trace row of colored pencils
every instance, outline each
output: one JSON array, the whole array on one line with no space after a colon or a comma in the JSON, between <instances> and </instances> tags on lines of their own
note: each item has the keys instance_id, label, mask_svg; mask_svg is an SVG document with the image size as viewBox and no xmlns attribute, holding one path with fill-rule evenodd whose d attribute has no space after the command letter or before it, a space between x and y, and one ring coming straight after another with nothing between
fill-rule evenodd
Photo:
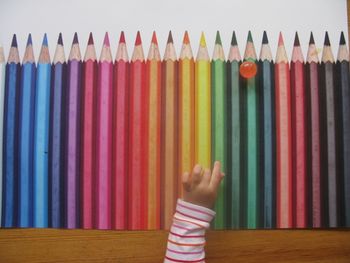
<instances>
[{"instance_id":1,"label":"row of colored pencils","mask_svg":"<svg viewBox=\"0 0 350 263\"><path fill-rule=\"evenodd\" d=\"M111 54L109 38L106 32L99 61L96 55L93 37L90 33L84 59L81 56L78 37L75 33L68 60L66 60L61 33L58 39L54 58L51 64L46 34L44 37L38 63L35 63L31 34L29 35L22 64L19 57L16 36L14 35L7 64L0 46L0 144L2 159L0 170L1 227L33 227L119 229L169 229L175 209L176 199L182 196L181 175L198 163L204 168L210 168L215 160L219 160L226 175L220 187L215 208L216 216L213 228L293 228L350 226L350 114L349 57L343 32L341 36L337 62L333 57L327 32L320 64L312 33L305 62L297 33L290 62L287 57L281 33L274 63L265 31L259 58L256 53L252 36L249 31L245 53L242 60L234 32L227 60L225 56L219 32L216 37L213 55L211 60L203 33L196 58L194 59L188 34L184 35L182 48L178 60L170 31L163 60L160 54L156 34L153 34L148 56L144 56L140 33L138 31L132 56L129 61L124 35L122 31L114 62ZM240 76L241 65L248 61L257 67L257 74L247 79Z\"/></svg>"}]
</instances>

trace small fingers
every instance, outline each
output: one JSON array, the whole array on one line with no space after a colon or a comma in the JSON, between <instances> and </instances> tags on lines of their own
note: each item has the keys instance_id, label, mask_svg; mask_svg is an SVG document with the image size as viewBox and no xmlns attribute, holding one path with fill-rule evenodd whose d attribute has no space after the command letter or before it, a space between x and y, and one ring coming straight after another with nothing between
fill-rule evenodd
<instances>
[{"instance_id":1,"label":"small fingers","mask_svg":"<svg viewBox=\"0 0 350 263\"><path fill-rule=\"evenodd\" d=\"M191 181L190 174L189 172L185 172L184 174L183 172L182 179L182 184L185 191L189 192L191 188Z\"/></svg>"},{"instance_id":2,"label":"small fingers","mask_svg":"<svg viewBox=\"0 0 350 263\"><path fill-rule=\"evenodd\" d=\"M224 174L220 171L221 167L221 166L220 162L216 161L214 165L213 172L211 177L210 186L214 191L217 191L217 189L219 186L221 181L224 176Z\"/></svg>"},{"instance_id":3,"label":"small fingers","mask_svg":"<svg viewBox=\"0 0 350 263\"><path fill-rule=\"evenodd\" d=\"M200 183L202 178L201 179L202 175L201 177L202 168L201 165L197 164L194 167L192 174L192 183L194 184L198 184Z\"/></svg>"},{"instance_id":4,"label":"small fingers","mask_svg":"<svg viewBox=\"0 0 350 263\"><path fill-rule=\"evenodd\" d=\"M202 183L203 183L208 186L209 186L211 178L211 173L210 169L205 169L203 176Z\"/></svg>"}]
</instances>

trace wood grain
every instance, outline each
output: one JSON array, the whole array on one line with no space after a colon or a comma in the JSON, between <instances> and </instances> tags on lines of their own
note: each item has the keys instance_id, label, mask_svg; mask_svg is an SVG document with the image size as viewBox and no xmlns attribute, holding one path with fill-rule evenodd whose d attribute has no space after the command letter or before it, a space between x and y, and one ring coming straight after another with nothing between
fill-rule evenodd
<instances>
[{"instance_id":1,"label":"wood grain","mask_svg":"<svg viewBox=\"0 0 350 263\"><path fill-rule=\"evenodd\" d=\"M85 230L35 229L0 229L0 261L8 263L15 262L48 262L121 262L125 263L150 262L162 262L165 252L167 235L167 231L119 231ZM330 262L349 262L350 256L350 230L256 230L208 231L207 236L207 262L211 263L220 262Z\"/></svg>"}]
</instances>

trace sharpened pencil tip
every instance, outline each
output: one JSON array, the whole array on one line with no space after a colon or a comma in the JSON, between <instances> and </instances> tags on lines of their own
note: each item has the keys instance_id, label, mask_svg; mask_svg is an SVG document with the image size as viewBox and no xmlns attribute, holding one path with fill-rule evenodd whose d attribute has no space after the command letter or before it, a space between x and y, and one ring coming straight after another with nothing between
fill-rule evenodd
<instances>
[{"instance_id":1,"label":"sharpened pencil tip","mask_svg":"<svg viewBox=\"0 0 350 263\"><path fill-rule=\"evenodd\" d=\"M29 33L27 41L27 45L26 46L32 45L32 38L31 33Z\"/></svg>"},{"instance_id":2,"label":"sharpened pencil tip","mask_svg":"<svg viewBox=\"0 0 350 263\"><path fill-rule=\"evenodd\" d=\"M78 38L77 32L75 32L72 44L78 44L79 43Z\"/></svg>"},{"instance_id":3,"label":"sharpened pencil tip","mask_svg":"<svg viewBox=\"0 0 350 263\"><path fill-rule=\"evenodd\" d=\"M204 34L204 32L202 32L201 35L200 42L200 46L205 47L206 47L206 42Z\"/></svg>"},{"instance_id":4,"label":"sharpened pencil tip","mask_svg":"<svg viewBox=\"0 0 350 263\"><path fill-rule=\"evenodd\" d=\"M103 44L108 47L110 46L109 38L108 33L109 32L106 32L104 37L104 41Z\"/></svg>"},{"instance_id":5,"label":"sharpened pencil tip","mask_svg":"<svg viewBox=\"0 0 350 263\"><path fill-rule=\"evenodd\" d=\"M326 31L325 36L324 45L326 46L330 46L330 42L328 34L328 31Z\"/></svg>"},{"instance_id":6,"label":"sharpened pencil tip","mask_svg":"<svg viewBox=\"0 0 350 263\"><path fill-rule=\"evenodd\" d=\"M300 46L300 43L297 31L295 34L294 45L295 46Z\"/></svg>"},{"instance_id":7,"label":"sharpened pencil tip","mask_svg":"<svg viewBox=\"0 0 350 263\"><path fill-rule=\"evenodd\" d=\"M346 44L345 37L343 31L341 33L340 39L340 43L339 44L341 45L345 45Z\"/></svg>"},{"instance_id":8,"label":"sharpened pencil tip","mask_svg":"<svg viewBox=\"0 0 350 263\"><path fill-rule=\"evenodd\" d=\"M262 44L268 44L268 39L266 31L264 31L263 34Z\"/></svg>"},{"instance_id":9,"label":"sharpened pencil tip","mask_svg":"<svg viewBox=\"0 0 350 263\"><path fill-rule=\"evenodd\" d=\"M173 40L172 33L170 30L168 36L167 44L172 43L173 43Z\"/></svg>"},{"instance_id":10,"label":"sharpened pencil tip","mask_svg":"<svg viewBox=\"0 0 350 263\"><path fill-rule=\"evenodd\" d=\"M88 45L94 45L93 35L92 32L90 32L88 40Z\"/></svg>"},{"instance_id":11,"label":"sharpened pencil tip","mask_svg":"<svg viewBox=\"0 0 350 263\"><path fill-rule=\"evenodd\" d=\"M232 46L236 46L237 45L237 41L235 31L233 31L231 40L231 44Z\"/></svg>"},{"instance_id":12,"label":"sharpened pencil tip","mask_svg":"<svg viewBox=\"0 0 350 263\"><path fill-rule=\"evenodd\" d=\"M184 44L189 44L190 42L189 37L187 29L184 34L183 43Z\"/></svg>"},{"instance_id":13,"label":"sharpened pencil tip","mask_svg":"<svg viewBox=\"0 0 350 263\"><path fill-rule=\"evenodd\" d=\"M152 41L151 42L156 45L158 45L156 34L156 33L154 30L152 36Z\"/></svg>"},{"instance_id":14,"label":"sharpened pencil tip","mask_svg":"<svg viewBox=\"0 0 350 263\"><path fill-rule=\"evenodd\" d=\"M63 44L62 33L59 33L59 35L57 43L58 44L63 46Z\"/></svg>"},{"instance_id":15,"label":"sharpened pencil tip","mask_svg":"<svg viewBox=\"0 0 350 263\"><path fill-rule=\"evenodd\" d=\"M280 32L279 35L278 46L280 46L284 45L283 36L282 37L282 32Z\"/></svg>"},{"instance_id":16,"label":"sharpened pencil tip","mask_svg":"<svg viewBox=\"0 0 350 263\"><path fill-rule=\"evenodd\" d=\"M216 36L215 44L222 45L221 39L219 31L217 31Z\"/></svg>"},{"instance_id":17,"label":"sharpened pencil tip","mask_svg":"<svg viewBox=\"0 0 350 263\"><path fill-rule=\"evenodd\" d=\"M125 40L125 38L124 31L121 31L119 42L120 43L126 43Z\"/></svg>"},{"instance_id":18,"label":"sharpened pencil tip","mask_svg":"<svg viewBox=\"0 0 350 263\"><path fill-rule=\"evenodd\" d=\"M14 34L12 40L11 47L18 47L17 42L16 34Z\"/></svg>"},{"instance_id":19,"label":"sharpened pencil tip","mask_svg":"<svg viewBox=\"0 0 350 263\"><path fill-rule=\"evenodd\" d=\"M44 46L48 46L47 34L45 33L43 38L42 45Z\"/></svg>"},{"instance_id":20,"label":"sharpened pencil tip","mask_svg":"<svg viewBox=\"0 0 350 263\"><path fill-rule=\"evenodd\" d=\"M137 35L136 38L135 43L136 47L137 45L141 45L142 43L140 33L140 31L137 31Z\"/></svg>"},{"instance_id":21,"label":"sharpened pencil tip","mask_svg":"<svg viewBox=\"0 0 350 263\"><path fill-rule=\"evenodd\" d=\"M249 29L247 40L247 42L253 42L251 31Z\"/></svg>"},{"instance_id":22,"label":"sharpened pencil tip","mask_svg":"<svg viewBox=\"0 0 350 263\"><path fill-rule=\"evenodd\" d=\"M314 37L313 38L313 33L311 32L310 36L309 45L314 44L315 44Z\"/></svg>"}]
</instances>

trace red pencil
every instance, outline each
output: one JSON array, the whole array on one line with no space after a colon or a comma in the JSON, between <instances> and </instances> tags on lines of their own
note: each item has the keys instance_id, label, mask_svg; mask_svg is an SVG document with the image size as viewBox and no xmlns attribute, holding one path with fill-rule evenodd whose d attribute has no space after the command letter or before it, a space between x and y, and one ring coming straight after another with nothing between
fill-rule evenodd
<instances>
[{"instance_id":1,"label":"red pencil","mask_svg":"<svg viewBox=\"0 0 350 263\"><path fill-rule=\"evenodd\" d=\"M113 124L113 155L112 182L112 226L114 229L123 230L127 229L127 187L128 169L127 165L128 155L128 123L129 109L128 105L129 79L129 60L125 41L124 32L121 33L114 66L114 89Z\"/></svg>"},{"instance_id":2,"label":"red pencil","mask_svg":"<svg viewBox=\"0 0 350 263\"><path fill-rule=\"evenodd\" d=\"M289 64L282 37L282 34L280 33L278 46L275 65L275 89L276 111L276 143L277 149L276 153L277 161L277 169L276 173L277 179L277 189L276 193L277 205L276 213L277 219L277 228L292 228L292 145L291 116L290 85L290 79Z\"/></svg>"},{"instance_id":3,"label":"red pencil","mask_svg":"<svg viewBox=\"0 0 350 263\"><path fill-rule=\"evenodd\" d=\"M98 79L97 102L97 115L96 148L97 152L96 159L96 185L97 189L96 194L96 227L99 229L111 229L111 184L112 162L112 98L113 64L108 35L106 32L99 62Z\"/></svg>"},{"instance_id":4,"label":"red pencil","mask_svg":"<svg viewBox=\"0 0 350 263\"><path fill-rule=\"evenodd\" d=\"M160 135L161 137L161 68L161 63L159 50L155 32L153 32L152 41L146 63L146 82L148 94L147 98L148 116L148 136L146 141L148 142L146 158L148 162L147 164L148 192L148 201L147 206L148 210L148 229L160 229L160 166L161 144Z\"/></svg>"},{"instance_id":5,"label":"red pencil","mask_svg":"<svg viewBox=\"0 0 350 263\"><path fill-rule=\"evenodd\" d=\"M94 183L95 165L95 143L94 145L95 137L95 117L97 81L97 67L96 54L92 34L90 33L88 44L85 55L83 64L82 107L82 123L81 165L81 198L82 202L81 209L81 228L90 229L94 227L94 222L93 218L94 212L94 193L93 189Z\"/></svg>"},{"instance_id":6,"label":"red pencil","mask_svg":"<svg viewBox=\"0 0 350 263\"><path fill-rule=\"evenodd\" d=\"M128 198L129 202L128 219L128 228L132 230L143 229L147 228L147 215L146 211L147 195L147 182L146 178L147 164L145 160L147 152L146 148L147 136L147 114L146 99L148 94L146 88L145 75L145 64L140 33L138 32L136 37L135 46L130 65L130 83L129 126L129 177Z\"/></svg>"},{"instance_id":7,"label":"red pencil","mask_svg":"<svg viewBox=\"0 0 350 263\"><path fill-rule=\"evenodd\" d=\"M294 226L298 228L303 228L307 227L307 207L306 192L307 188L306 183L306 150L307 140L305 100L304 69L304 60L297 33L296 32L292 55L291 64L291 86L292 118L292 127L293 149L292 153L293 165L293 190L295 203L293 204L294 208L294 215L295 221Z\"/></svg>"}]
</instances>

